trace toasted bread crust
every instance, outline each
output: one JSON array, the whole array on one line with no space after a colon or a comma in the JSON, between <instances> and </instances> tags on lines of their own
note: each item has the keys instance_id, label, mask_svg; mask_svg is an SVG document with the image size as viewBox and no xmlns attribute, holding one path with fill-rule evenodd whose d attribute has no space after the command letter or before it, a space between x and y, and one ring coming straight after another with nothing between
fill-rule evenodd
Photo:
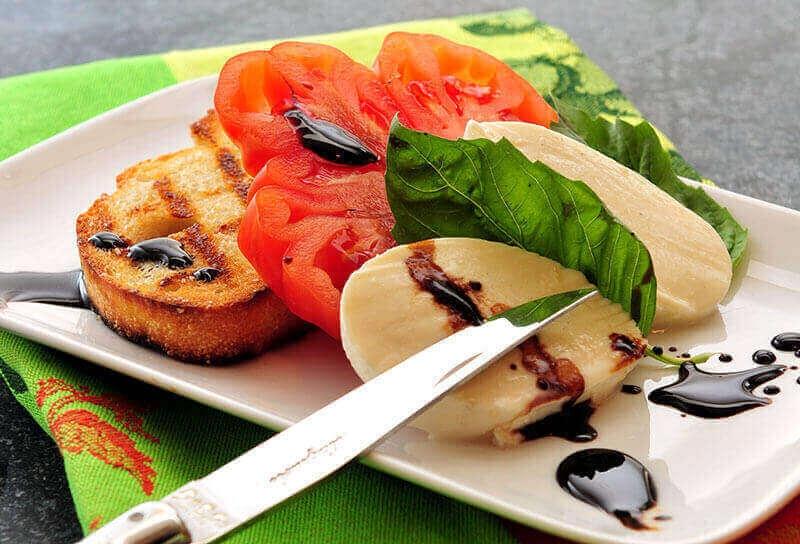
<instances>
[{"instance_id":1,"label":"toasted bread crust","mask_svg":"<svg viewBox=\"0 0 800 544\"><path fill-rule=\"evenodd\" d=\"M156 347L177 359L212 364L258 353L302 327L302 322L288 311L264 284L238 249L236 238L251 180L241 167L238 152L222 131L213 112L191 126L195 147L136 164L118 176L116 192L102 196L77 220L77 243L88 295L96 310L110 327L134 341ZM166 236L178 240L195 261L187 269L175 270L154 263L135 263L128 258L126 247L103 251L88 241L98 231L113 231L129 245L151 238ZM201 282L191 274L202 267L214 267L221 272L212 282Z\"/></svg>"}]
</instances>

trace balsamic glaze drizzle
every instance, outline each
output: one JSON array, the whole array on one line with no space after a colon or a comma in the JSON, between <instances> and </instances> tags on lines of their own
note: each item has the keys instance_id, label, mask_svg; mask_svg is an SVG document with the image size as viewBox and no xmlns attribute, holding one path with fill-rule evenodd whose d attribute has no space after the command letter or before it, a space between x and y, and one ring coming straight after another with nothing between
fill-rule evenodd
<instances>
[{"instance_id":1,"label":"balsamic glaze drizzle","mask_svg":"<svg viewBox=\"0 0 800 544\"><path fill-rule=\"evenodd\" d=\"M645 345L640 339L633 339L626 335L617 333L613 333L608 336L611 342L610 346L612 350L622 354L622 358L619 362L620 366L624 366L642 357L645 351Z\"/></svg>"},{"instance_id":2,"label":"balsamic glaze drizzle","mask_svg":"<svg viewBox=\"0 0 800 544\"><path fill-rule=\"evenodd\" d=\"M339 164L354 166L361 166L378 161L378 156L373 152L356 136L337 125L328 121L313 118L299 108L295 108L287 111L282 115L292 124L300 138L302 145L324 159Z\"/></svg>"},{"instance_id":3,"label":"balsamic glaze drizzle","mask_svg":"<svg viewBox=\"0 0 800 544\"><path fill-rule=\"evenodd\" d=\"M756 396L752 392L756 387L781 375L787 368L782 365L770 365L736 372L720 373L709 373L701 370L691 363L683 363L680 367L677 381L666 386L653 390L647 398L654 403L673 407L683 412L703 418L717 418L728 417L744 411L772 403L769 399Z\"/></svg>"},{"instance_id":4,"label":"balsamic glaze drizzle","mask_svg":"<svg viewBox=\"0 0 800 544\"><path fill-rule=\"evenodd\" d=\"M614 516L626 527L636 530L650 529L642 520L642 514L656 504L657 494L652 477L649 472L639 461L624 453L614 450L596 448L583 450L573 453L562 461L557 469L556 478L561 488L574 497Z\"/></svg>"},{"instance_id":5,"label":"balsamic glaze drizzle","mask_svg":"<svg viewBox=\"0 0 800 544\"><path fill-rule=\"evenodd\" d=\"M185 268L189 266L193 263L193 259L183 248L179 241L170 238L162 237L143 241L131 246L128 251L128 257L134 261L144 261L155 262L173 269Z\"/></svg>"},{"instance_id":6,"label":"balsamic glaze drizzle","mask_svg":"<svg viewBox=\"0 0 800 544\"><path fill-rule=\"evenodd\" d=\"M115 248L119 248L127 246L125 241L115 233L104 231L99 231L88 239L88 242L97 248L103 250L110 250Z\"/></svg>"},{"instance_id":7,"label":"balsamic glaze drizzle","mask_svg":"<svg viewBox=\"0 0 800 544\"><path fill-rule=\"evenodd\" d=\"M212 267L206 267L198 269L192 275L197 281L206 282L211 282L219 276L221 272L219 269Z\"/></svg>"},{"instance_id":8,"label":"balsamic glaze drizzle","mask_svg":"<svg viewBox=\"0 0 800 544\"><path fill-rule=\"evenodd\" d=\"M410 276L420 288L431 294L437 303L447 309L451 316L451 323L456 330L468 325L477 326L485 322L480 310L464 289L446 274L434 261L434 245L426 241L412 245L412 255L406 258L405 263Z\"/></svg>"},{"instance_id":9,"label":"balsamic glaze drizzle","mask_svg":"<svg viewBox=\"0 0 800 544\"><path fill-rule=\"evenodd\" d=\"M776 360L776 355L771 351L762 349L754 352L752 356L752 359L755 363L764 365L774 363Z\"/></svg>"},{"instance_id":10,"label":"balsamic glaze drizzle","mask_svg":"<svg viewBox=\"0 0 800 544\"><path fill-rule=\"evenodd\" d=\"M626 335L616 333L612 333L610 337L612 344L612 350L620 351L628 355L637 355L640 349L639 344Z\"/></svg>"},{"instance_id":11,"label":"balsamic glaze drizzle","mask_svg":"<svg viewBox=\"0 0 800 544\"><path fill-rule=\"evenodd\" d=\"M621 392L628 394L638 394L642 392L642 388L639 386L631 384L623 384L621 388Z\"/></svg>"}]
</instances>

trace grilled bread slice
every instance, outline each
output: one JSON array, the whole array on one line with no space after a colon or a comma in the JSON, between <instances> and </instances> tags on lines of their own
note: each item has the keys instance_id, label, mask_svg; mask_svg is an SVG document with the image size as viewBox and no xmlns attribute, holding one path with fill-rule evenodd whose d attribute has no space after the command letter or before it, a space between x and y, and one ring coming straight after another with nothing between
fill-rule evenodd
<instances>
[{"instance_id":1,"label":"grilled bread slice","mask_svg":"<svg viewBox=\"0 0 800 544\"><path fill-rule=\"evenodd\" d=\"M224 133L214 112L210 112L191 126L195 147L136 164L118 176L116 192L102 195L77 221L77 242L88 295L97 312L111 328L134 341L156 347L178 359L211 364L258 353L302 327L302 322L287 310L265 285L238 249L237 240L238 227L245 209L246 195L252 180L242 169L238 151ZM161 237L175 239L191 257L191 265L176 269L159 263L131 259L128 254L129 247L143 241ZM99 247L91 239L97 232L112 232L121 238L121 247ZM196 271L211 267L213 277Z\"/></svg>"}]
</instances>

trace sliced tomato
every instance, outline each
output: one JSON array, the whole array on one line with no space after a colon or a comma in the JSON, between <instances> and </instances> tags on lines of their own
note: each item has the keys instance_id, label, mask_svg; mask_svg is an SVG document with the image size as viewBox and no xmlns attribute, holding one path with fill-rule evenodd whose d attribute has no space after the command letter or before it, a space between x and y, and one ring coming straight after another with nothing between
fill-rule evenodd
<instances>
[{"instance_id":1,"label":"sliced tomato","mask_svg":"<svg viewBox=\"0 0 800 544\"><path fill-rule=\"evenodd\" d=\"M303 164L291 159L275 158L255 177L254 184L257 188L248 206L239 231L239 246L265 281L293 313L318 326L335 338L339 338L339 303L341 290L349 275L369 259L395 245L390 233L394 220L387 202L382 171L357 172L331 180L314 175L312 163Z\"/></svg>"},{"instance_id":2,"label":"sliced tomato","mask_svg":"<svg viewBox=\"0 0 800 544\"><path fill-rule=\"evenodd\" d=\"M351 133L382 159L390 121L397 109L374 72L354 61L338 50L329 46L296 42L283 42L269 51L257 51L241 54L230 59L221 71L213 102L226 132L242 151L244 168L253 176L274 156L281 155L318 161L320 168L331 171L346 170L319 157L302 146L292 125L282 114L293 108L299 108L315 118L332 122Z\"/></svg>"},{"instance_id":3,"label":"sliced tomato","mask_svg":"<svg viewBox=\"0 0 800 544\"><path fill-rule=\"evenodd\" d=\"M295 314L339 338L339 294L349 275L368 259L395 245L390 233L394 221L386 198L384 180L386 141L391 120L397 113L405 125L446 137L460 137L468 120L523 120L547 125L556 115L529 84L501 62L477 50L432 36L397 33L388 36L372 71L330 46L285 41L268 51L258 51L235 56L223 67L215 95L215 105L225 131L242 151L244 166L255 177L248 197L250 201L239 230L239 247L266 283ZM329 149L313 151L319 140L301 142L302 128L321 122L356 139L369 160L348 163Z\"/></svg>"},{"instance_id":4,"label":"sliced tomato","mask_svg":"<svg viewBox=\"0 0 800 544\"><path fill-rule=\"evenodd\" d=\"M331 121L356 136L371 149L383 157L390 123L397 108L372 70L354 61L337 49L329 46L296 42L282 42L270 51L293 94L296 102L316 118Z\"/></svg>"},{"instance_id":5,"label":"sliced tomato","mask_svg":"<svg viewBox=\"0 0 800 544\"><path fill-rule=\"evenodd\" d=\"M227 134L241 150L245 169L252 174L257 173L267 160L280 152L301 154L305 152L289 122L281 114L293 104L292 91L277 70L272 56L266 51L252 51L235 56L227 61L220 75L215 93L214 102L220 121Z\"/></svg>"},{"instance_id":6,"label":"sliced tomato","mask_svg":"<svg viewBox=\"0 0 800 544\"><path fill-rule=\"evenodd\" d=\"M241 149L247 171L257 173L249 193L250 202L239 232L239 247L268 285L296 315L323 328L334 337L339 336L338 313L339 293L347 278L360 264L394 244L390 231L393 221L386 198L383 178L385 149L390 121L397 109L374 72L335 49L324 45L285 42L268 51L235 56L223 68L214 101L224 129ZM283 114L298 107L307 117L333 124L352 135L378 157L376 162L354 166L328 161L302 145L295 128Z\"/></svg>"},{"instance_id":7,"label":"sliced tomato","mask_svg":"<svg viewBox=\"0 0 800 544\"><path fill-rule=\"evenodd\" d=\"M410 126L416 129L451 138L460 138L469 119L480 121L497 120L523 121L548 126L558 118L556 113L528 82L499 60L475 48L457 44L435 35L394 32L386 37L375 62L375 69Z\"/></svg>"}]
</instances>

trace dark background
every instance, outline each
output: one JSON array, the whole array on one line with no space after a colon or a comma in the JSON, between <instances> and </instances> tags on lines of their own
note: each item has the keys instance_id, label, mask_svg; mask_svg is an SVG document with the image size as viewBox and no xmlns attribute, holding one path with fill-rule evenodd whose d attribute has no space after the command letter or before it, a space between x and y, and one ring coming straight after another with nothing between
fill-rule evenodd
<instances>
[{"instance_id":1,"label":"dark background","mask_svg":"<svg viewBox=\"0 0 800 544\"><path fill-rule=\"evenodd\" d=\"M705 176L730 189L793 208L800 208L800 73L800 2L785 0L780 2L651 0L638 2L611 0L575 1L509 1L412 0L387 4L374 0L304 2L299 0L126 2L0 1L0 77L112 57L327 32L396 21L490 11L527 5L540 19L566 30L585 52L613 77L638 108L671 138L685 157ZM72 542L81 537L56 447L5 390L0 386L0 544L25 542L52 543Z\"/></svg>"}]
</instances>

